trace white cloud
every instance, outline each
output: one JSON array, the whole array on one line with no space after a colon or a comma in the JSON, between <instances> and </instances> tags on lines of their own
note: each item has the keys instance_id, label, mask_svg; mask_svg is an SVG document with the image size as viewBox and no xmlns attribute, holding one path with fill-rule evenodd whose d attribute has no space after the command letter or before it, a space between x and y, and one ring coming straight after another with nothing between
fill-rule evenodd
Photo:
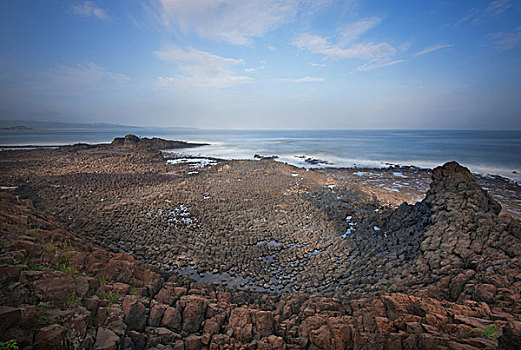
<instances>
[{"instance_id":1,"label":"white cloud","mask_svg":"<svg viewBox=\"0 0 521 350\"><path fill-rule=\"evenodd\" d=\"M493 0L487 7L482 10L475 8L470 9L467 13L459 22L470 22L474 24L480 24L490 20L498 18L506 12L511 6L511 0Z\"/></svg>"},{"instance_id":2,"label":"white cloud","mask_svg":"<svg viewBox=\"0 0 521 350\"><path fill-rule=\"evenodd\" d=\"M358 67L357 71L368 71L393 65L405 61L403 60L391 60L398 51L392 46L385 42L376 43L372 42L360 42L359 38L364 34L376 26L381 22L380 18L373 17L358 20L344 27L339 31L334 41L332 39L306 33L299 35L293 43L299 50L306 50L314 54L318 54L323 55L330 59L356 59L366 61L366 63ZM319 64L313 63L309 63L313 66L318 66Z\"/></svg>"},{"instance_id":3,"label":"white cloud","mask_svg":"<svg viewBox=\"0 0 521 350\"><path fill-rule=\"evenodd\" d=\"M260 70L264 69L265 67L264 65L260 65L262 66L247 68L243 70L247 73L253 73Z\"/></svg>"},{"instance_id":4,"label":"white cloud","mask_svg":"<svg viewBox=\"0 0 521 350\"><path fill-rule=\"evenodd\" d=\"M324 78L314 77L305 77L303 78L299 78L295 79L291 78L287 78L279 79L280 81L297 83L314 82L321 82L326 80Z\"/></svg>"},{"instance_id":5,"label":"white cloud","mask_svg":"<svg viewBox=\"0 0 521 350\"><path fill-rule=\"evenodd\" d=\"M507 51L513 49L521 44L521 27L517 27L514 31L510 32L504 32L494 33L487 36L488 40L492 40L497 50L502 51Z\"/></svg>"},{"instance_id":6,"label":"white cloud","mask_svg":"<svg viewBox=\"0 0 521 350\"><path fill-rule=\"evenodd\" d=\"M484 14L486 17L491 18L498 17L507 11L511 6L511 1L509 0L495 0L490 3L488 7L484 10Z\"/></svg>"},{"instance_id":7,"label":"white cloud","mask_svg":"<svg viewBox=\"0 0 521 350\"><path fill-rule=\"evenodd\" d=\"M305 21L320 11L337 3L341 4L344 11L352 7L356 0L230 0L157 0L159 12L162 21L167 27L174 28L183 33L195 33L203 37L227 42L236 45L246 45L251 43L254 38L262 37L265 33L293 20ZM275 48L268 46L270 50Z\"/></svg>"},{"instance_id":8,"label":"white cloud","mask_svg":"<svg viewBox=\"0 0 521 350\"><path fill-rule=\"evenodd\" d=\"M358 67L357 70L360 71L365 71L363 72L371 71L376 69L390 66L401 63L407 61L405 60L390 60L384 61L386 60L382 61L377 61L369 62L365 64Z\"/></svg>"},{"instance_id":9,"label":"white cloud","mask_svg":"<svg viewBox=\"0 0 521 350\"><path fill-rule=\"evenodd\" d=\"M326 39L319 36L307 34L302 34L295 40L294 45L301 50L307 50L315 54L321 54L333 59L353 59L372 60L388 58L394 55L397 51L392 46L385 42L376 44L371 42L355 44L347 47L340 45L333 45Z\"/></svg>"},{"instance_id":10,"label":"white cloud","mask_svg":"<svg viewBox=\"0 0 521 350\"><path fill-rule=\"evenodd\" d=\"M109 82L119 84L126 83L131 79L127 76L122 74L110 72L93 63L84 63L73 67L67 66L62 66L52 75L58 80L65 83L86 85L96 85L101 82Z\"/></svg>"},{"instance_id":11,"label":"white cloud","mask_svg":"<svg viewBox=\"0 0 521 350\"><path fill-rule=\"evenodd\" d=\"M83 3L77 4L72 6L71 9L74 14L79 15L85 17L93 17L105 20L110 18L105 11L101 8L97 6L91 1L84 1Z\"/></svg>"},{"instance_id":12,"label":"white cloud","mask_svg":"<svg viewBox=\"0 0 521 350\"><path fill-rule=\"evenodd\" d=\"M346 45L356 40L360 36L376 26L381 22L381 19L376 17L372 17L370 18L364 18L356 21L348 25L341 30L339 36L339 41L342 45Z\"/></svg>"},{"instance_id":13,"label":"white cloud","mask_svg":"<svg viewBox=\"0 0 521 350\"><path fill-rule=\"evenodd\" d=\"M417 57L418 56L424 55L432 52L440 50L446 48L455 46L452 44L437 44L439 45L434 45L427 47L424 49L420 51L415 53L413 56Z\"/></svg>"},{"instance_id":14,"label":"white cloud","mask_svg":"<svg viewBox=\"0 0 521 350\"><path fill-rule=\"evenodd\" d=\"M186 51L176 46L171 46L161 51L156 51L155 54L159 59L171 62L176 64L180 74L173 77L160 77L159 82L163 85L174 83L181 83L193 86L218 87L227 87L252 82L253 78L242 75L237 75L234 70L234 67L246 64L242 59L227 58L214 55L208 52L198 50L191 48Z\"/></svg>"},{"instance_id":15,"label":"white cloud","mask_svg":"<svg viewBox=\"0 0 521 350\"><path fill-rule=\"evenodd\" d=\"M201 36L240 45L250 44L252 38L261 37L268 31L277 27L296 14L298 6L298 0L161 0L161 5L164 22L184 32L195 32Z\"/></svg>"},{"instance_id":16,"label":"white cloud","mask_svg":"<svg viewBox=\"0 0 521 350\"><path fill-rule=\"evenodd\" d=\"M326 67L326 64L319 63L309 62L309 65L316 67Z\"/></svg>"}]
</instances>

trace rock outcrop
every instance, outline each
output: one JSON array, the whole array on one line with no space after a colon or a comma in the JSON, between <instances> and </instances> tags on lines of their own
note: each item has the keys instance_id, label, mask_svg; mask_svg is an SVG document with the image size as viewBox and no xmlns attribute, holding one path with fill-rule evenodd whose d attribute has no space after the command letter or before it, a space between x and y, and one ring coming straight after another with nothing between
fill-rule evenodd
<instances>
[{"instance_id":1,"label":"rock outcrop","mask_svg":"<svg viewBox=\"0 0 521 350\"><path fill-rule=\"evenodd\" d=\"M140 138L135 135L129 134L122 138L115 138L110 145L115 148L136 149L166 150L169 149L186 148L197 147L206 145L208 144L196 143L190 143L179 141L172 141L159 138L156 137L152 138L145 138L147 137Z\"/></svg>"},{"instance_id":2,"label":"rock outcrop","mask_svg":"<svg viewBox=\"0 0 521 350\"><path fill-rule=\"evenodd\" d=\"M295 168L265 160L254 162L230 162L188 178L174 167L164 170L160 161L139 151L119 154L69 154L64 162L59 153L50 166L24 172L26 186L17 196L0 190L0 261L0 341L16 340L23 348L144 349L201 349L240 348L263 349L437 349L471 349L516 348L521 342L521 245L520 222L500 213L501 207L478 185L468 170L452 162L434 170L431 188L422 202L393 209L383 206L362 192L346 187L324 186L328 183L315 173L294 176ZM218 274L226 271L232 279L243 273L270 290L270 284L289 281L283 288L267 293L228 289L218 284L203 284L176 273L180 265ZM30 197L38 199L39 210L34 207ZM246 257L256 253L253 263ZM91 169L93 158L99 166Z\"/></svg>"}]
</instances>

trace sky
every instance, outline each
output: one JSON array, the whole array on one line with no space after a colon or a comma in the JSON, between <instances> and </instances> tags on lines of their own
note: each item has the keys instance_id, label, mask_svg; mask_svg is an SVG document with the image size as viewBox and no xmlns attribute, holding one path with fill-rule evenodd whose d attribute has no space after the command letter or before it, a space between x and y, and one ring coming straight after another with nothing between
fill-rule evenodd
<instances>
[{"instance_id":1,"label":"sky","mask_svg":"<svg viewBox=\"0 0 521 350\"><path fill-rule=\"evenodd\" d=\"M144 126L255 129L521 129L521 0L364 1L360 0L113 0L82 1L3 0L0 4L0 119L78 122L99 122Z\"/></svg>"}]
</instances>

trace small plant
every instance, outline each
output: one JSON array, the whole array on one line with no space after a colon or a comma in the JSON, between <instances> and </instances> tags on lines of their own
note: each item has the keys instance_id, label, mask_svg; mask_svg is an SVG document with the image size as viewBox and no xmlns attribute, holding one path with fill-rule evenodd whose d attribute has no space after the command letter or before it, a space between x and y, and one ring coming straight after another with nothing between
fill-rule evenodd
<instances>
[{"instance_id":1,"label":"small plant","mask_svg":"<svg viewBox=\"0 0 521 350\"><path fill-rule=\"evenodd\" d=\"M68 297L66 301L66 305L70 307L75 306L79 304L79 300L78 299L75 295L74 293L69 297Z\"/></svg>"},{"instance_id":2,"label":"small plant","mask_svg":"<svg viewBox=\"0 0 521 350\"><path fill-rule=\"evenodd\" d=\"M64 241L61 245L59 250L62 252L68 252L72 250L73 248L69 241Z\"/></svg>"},{"instance_id":3,"label":"small plant","mask_svg":"<svg viewBox=\"0 0 521 350\"><path fill-rule=\"evenodd\" d=\"M99 275L98 278L99 285L102 286L105 284L105 279L103 275Z\"/></svg>"},{"instance_id":4,"label":"small plant","mask_svg":"<svg viewBox=\"0 0 521 350\"><path fill-rule=\"evenodd\" d=\"M11 340L4 342L0 342L0 350L19 350L19 346L16 340L15 339L11 339Z\"/></svg>"},{"instance_id":5,"label":"small plant","mask_svg":"<svg viewBox=\"0 0 521 350\"><path fill-rule=\"evenodd\" d=\"M113 303L117 301L119 297L119 294L113 291L105 292L98 291L96 294L100 299L108 300L109 302L109 308L111 308Z\"/></svg>"},{"instance_id":6,"label":"small plant","mask_svg":"<svg viewBox=\"0 0 521 350\"><path fill-rule=\"evenodd\" d=\"M498 325L494 323L487 326L483 329L475 328L470 331L472 332L476 332L480 333L485 336L492 339L497 339L499 336L499 332Z\"/></svg>"},{"instance_id":7,"label":"small plant","mask_svg":"<svg viewBox=\"0 0 521 350\"><path fill-rule=\"evenodd\" d=\"M69 263L70 257L69 255L61 255L59 256L60 264L65 265L67 265Z\"/></svg>"},{"instance_id":8,"label":"small plant","mask_svg":"<svg viewBox=\"0 0 521 350\"><path fill-rule=\"evenodd\" d=\"M67 266L62 264L58 270L64 273L75 275L76 273L75 269Z\"/></svg>"},{"instance_id":9,"label":"small plant","mask_svg":"<svg viewBox=\"0 0 521 350\"><path fill-rule=\"evenodd\" d=\"M32 237L36 238L40 238L40 234L38 232L34 231L29 231L29 235Z\"/></svg>"},{"instance_id":10,"label":"small plant","mask_svg":"<svg viewBox=\"0 0 521 350\"><path fill-rule=\"evenodd\" d=\"M45 243L43 247L44 251L48 253L57 253L58 250L56 246L52 243Z\"/></svg>"},{"instance_id":11,"label":"small plant","mask_svg":"<svg viewBox=\"0 0 521 350\"><path fill-rule=\"evenodd\" d=\"M42 271L42 267L38 265L28 265L29 272L30 271Z\"/></svg>"},{"instance_id":12,"label":"small plant","mask_svg":"<svg viewBox=\"0 0 521 350\"><path fill-rule=\"evenodd\" d=\"M0 262L1 265L9 265L9 261L4 259L1 259Z\"/></svg>"}]
</instances>

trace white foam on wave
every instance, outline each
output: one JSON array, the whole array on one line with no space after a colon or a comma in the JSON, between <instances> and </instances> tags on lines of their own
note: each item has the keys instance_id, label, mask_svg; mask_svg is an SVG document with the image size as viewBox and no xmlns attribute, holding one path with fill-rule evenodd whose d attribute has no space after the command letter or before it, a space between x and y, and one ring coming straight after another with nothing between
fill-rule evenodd
<instances>
[{"instance_id":1,"label":"white foam on wave","mask_svg":"<svg viewBox=\"0 0 521 350\"><path fill-rule=\"evenodd\" d=\"M304 169L321 168L358 168L379 169L388 168L393 165L400 166L412 166L425 169L431 169L443 165L447 161L435 161L411 159L391 160L362 159L356 158L345 158L326 153L318 152L306 152L302 149L290 154L284 153L275 154L273 150L262 148L245 147L233 146L222 143L212 142L211 145L194 148L178 149L171 152L188 156L208 157L235 160L242 159L249 160L253 160L255 154L268 155L276 155L280 158L276 160L288 164ZM497 175L511 180L521 186L521 169L515 169L479 164L475 164L457 161L462 165L468 168L474 173L484 176L491 175ZM310 164L306 159L317 159L328 163L324 163ZM394 176L406 177L404 174L396 172ZM513 169L518 172L513 174Z\"/></svg>"}]
</instances>

